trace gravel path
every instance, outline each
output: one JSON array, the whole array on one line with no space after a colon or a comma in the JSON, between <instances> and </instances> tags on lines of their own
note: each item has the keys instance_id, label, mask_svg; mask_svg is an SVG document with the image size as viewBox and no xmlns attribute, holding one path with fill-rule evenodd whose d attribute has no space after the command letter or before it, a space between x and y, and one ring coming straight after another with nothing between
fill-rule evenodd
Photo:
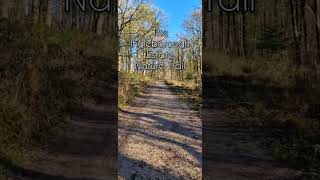
<instances>
[{"instance_id":1,"label":"gravel path","mask_svg":"<svg viewBox=\"0 0 320 180\"><path fill-rule=\"evenodd\" d=\"M159 179L202 179L202 126L200 118L176 95L171 91L169 86L162 82L157 82L147 88L144 94L137 98L133 104L124 111L119 112L119 122L118 139L119 143L118 170L118 179L122 180Z\"/></svg>"}]
</instances>

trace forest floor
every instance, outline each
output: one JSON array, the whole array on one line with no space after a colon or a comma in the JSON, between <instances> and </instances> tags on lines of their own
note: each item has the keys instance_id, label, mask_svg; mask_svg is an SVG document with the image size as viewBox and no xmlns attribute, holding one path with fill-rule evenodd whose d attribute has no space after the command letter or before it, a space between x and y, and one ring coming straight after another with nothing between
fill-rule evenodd
<instances>
[{"instance_id":1,"label":"forest floor","mask_svg":"<svg viewBox=\"0 0 320 180\"><path fill-rule=\"evenodd\" d=\"M117 136L117 113L117 99L111 95L116 93L115 88L109 88L108 92L101 93L100 101L95 104L88 105L78 113L74 113L70 121L63 129L57 130L56 136L49 139L45 146L38 147L32 150L31 160L24 163L19 167L0 161L2 164L6 164L12 175L8 180L96 180L117 179L117 138L109 138Z\"/></svg>"},{"instance_id":2,"label":"forest floor","mask_svg":"<svg viewBox=\"0 0 320 180\"><path fill-rule=\"evenodd\" d=\"M303 172L295 169L292 164L275 159L270 148L262 144L268 137L264 134L262 129L253 134L250 128L242 125L243 121L242 117L233 114L228 111L226 107L227 102L225 100L229 96L222 96L221 94L227 93L226 89L229 88L235 92L236 88L228 84L223 86L215 81L213 81L213 77L205 75L203 80L204 84L203 93L202 121L203 127L203 165L204 179L235 180L295 180L310 179L308 178L304 178ZM245 94L235 94L234 96L242 97Z\"/></svg>"},{"instance_id":3,"label":"forest floor","mask_svg":"<svg viewBox=\"0 0 320 180\"><path fill-rule=\"evenodd\" d=\"M179 96L172 92L170 87L163 82L156 82L147 87L144 93L135 99L133 103L124 110L119 112L119 153L118 162L119 170L118 175L120 180L159 179L202 179L202 131L201 120L199 116L187 106L185 102L180 99Z\"/></svg>"},{"instance_id":4,"label":"forest floor","mask_svg":"<svg viewBox=\"0 0 320 180\"><path fill-rule=\"evenodd\" d=\"M231 117L225 112L215 109L204 109L202 114L204 130L203 131L204 136L203 141L205 142L203 151L204 177L209 180L213 179L222 180L298 180L302 180L302 172L295 170L287 164L285 164L274 159L268 149L264 148L259 141L259 137L253 137L248 130L239 126L239 121Z\"/></svg>"}]
</instances>

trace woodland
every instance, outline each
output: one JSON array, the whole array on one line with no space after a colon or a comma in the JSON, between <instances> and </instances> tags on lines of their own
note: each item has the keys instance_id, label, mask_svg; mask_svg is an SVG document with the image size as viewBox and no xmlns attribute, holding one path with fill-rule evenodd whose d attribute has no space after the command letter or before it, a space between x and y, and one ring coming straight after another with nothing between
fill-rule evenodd
<instances>
[{"instance_id":1,"label":"woodland","mask_svg":"<svg viewBox=\"0 0 320 180\"><path fill-rule=\"evenodd\" d=\"M176 41L187 39L193 43L193 48L173 49L175 56L172 63L186 63L186 71L177 71L170 69L151 71L136 71L133 65L137 63L145 63L147 60L143 53L146 49L140 50L127 45L133 41L139 41L144 38L152 39L154 30L165 30L166 18L160 10L152 6L151 2L143 0L122 0L111 4L111 10L101 13L97 13L87 6L86 11L82 11L81 6L73 1L47 0L0 0L0 6L0 100L0 177L10 174L13 167L18 167L32 159L34 149L41 149L48 146L60 131L71 132L69 125L75 114L86 111L87 107L94 107L102 101L106 101L111 105L117 105L119 96L119 107L123 108L142 92L144 88L152 81L165 80L178 93L196 109L200 109L201 81L202 65L200 56L191 56L193 51L201 52L202 46L202 30L201 9L197 8L192 11L183 24L184 30ZM113 125L117 125L117 111L109 115ZM104 5L105 1L96 0L95 5ZM70 2L68 12L65 11L66 6L65 2ZM160 59L155 58L153 63L159 63Z\"/></svg>"},{"instance_id":2,"label":"woodland","mask_svg":"<svg viewBox=\"0 0 320 180\"><path fill-rule=\"evenodd\" d=\"M54 134L56 129L63 128L73 112L81 110L85 104L94 104L106 94L119 94L112 103L119 104L120 109L125 108L152 81L164 80L196 110L201 110L201 95L204 109L212 110L221 108L239 119L239 126L248 131L277 159L304 171L309 179L318 179L320 170L319 160L320 156L320 71L320 0L255 0L255 12L243 12L225 13L217 6L209 13L207 0L203 0L203 9L195 8L182 24L183 30L174 41L189 40L193 46L182 49L158 49L175 54L171 63L184 63L186 68L182 71L173 69L137 70L135 64L147 63L146 48L139 49L129 46L131 42L154 38L154 29L166 30L167 19L164 13L145 0L120 0L112 5L110 12L96 13L89 8L83 13L74 2L70 7L70 12L65 12L64 0L0 0L0 137L0 159L13 164L18 164L28 159L28 152L34 147L44 143ZM203 127L210 127L212 119L203 119ZM151 63L158 64L168 59L154 58ZM0 177L7 172L0 162ZM162 41L173 40L163 36ZM198 52L200 56L193 56L193 52ZM211 1L216 5L219 0ZM104 2L96 0L97 4Z\"/></svg>"},{"instance_id":3,"label":"woodland","mask_svg":"<svg viewBox=\"0 0 320 180\"><path fill-rule=\"evenodd\" d=\"M169 39L167 29L166 31L167 19L164 12L152 5L152 1L140 0L120 0L118 5L119 33L120 46L119 55L119 106L123 107L133 99L137 95L138 95L149 82L159 80L164 80L169 84L192 105L199 109L200 105L202 66L202 14L200 8L195 8L184 21L181 25L184 31L177 34L177 39Z\"/></svg>"},{"instance_id":4,"label":"woodland","mask_svg":"<svg viewBox=\"0 0 320 180\"><path fill-rule=\"evenodd\" d=\"M110 12L98 13L89 8L84 13L74 1L70 1L69 12L65 12L65 1L57 0L0 0L0 6L0 94L0 178L8 172L8 168L30 160L33 148L40 148L48 144L50 139L54 138L58 129L62 129L66 127L74 112L80 112L85 106L97 104L99 99L103 99L105 94L116 94L117 78L117 18L117 3L112 4ZM101 5L102 1L92 1L97 6ZM117 105L117 99L115 98L109 102Z\"/></svg>"},{"instance_id":5,"label":"woodland","mask_svg":"<svg viewBox=\"0 0 320 180\"><path fill-rule=\"evenodd\" d=\"M274 157L299 169L303 169L309 175L307 179L319 177L319 164L320 106L319 102L320 92L320 76L319 72L320 54L320 2L316 0L273 0L269 1L255 0L255 12L249 12L244 11L228 13L223 11L217 6L218 0L213 1L212 11L208 11L208 1L204 0L203 5L204 18L203 81L203 89L204 109L223 108L236 117L241 117L240 123L243 128L250 131ZM203 127L209 126L211 119L203 119ZM231 7L235 1L224 1L225 5ZM239 1L241 7L245 1Z\"/></svg>"}]
</instances>

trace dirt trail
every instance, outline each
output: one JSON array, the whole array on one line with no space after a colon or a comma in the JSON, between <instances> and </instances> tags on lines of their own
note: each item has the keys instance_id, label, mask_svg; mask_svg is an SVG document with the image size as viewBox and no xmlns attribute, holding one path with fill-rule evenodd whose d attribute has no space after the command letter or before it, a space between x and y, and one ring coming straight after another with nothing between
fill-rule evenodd
<instances>
[{"instance_id":1,"label":"dirt trail","mask_svg":"<svg viewBox=\"0 0 320 180\"><path fill-rule=\"evenodd\" d=\"M176 95L171 91L169 86L162 82L158 82L148 87L142 96L138 97L133 104L124 111L119 112L119 140L118 175L120 180L159 179L167 180L170 179L202 179L202 128L201 121L194 111L190 110L186 104Z\"/></svg>"},{"instance_id":2,"label":"dirt trail","mask_svg":"<svg viewBox=\"0 0 320 180\"><path fill-rule=\"evenodd\" d=\"M94 105L89 105L79 112L73 115L67 127L64 130L56 132L57 136L48 141L46 146L37 148L33 152L32 160L24 164L20 167L9 167L13 172L15 176L10 179L19 180L108 180L117 179L117 112L117 98L112 95L117 93L117 89L110 87L107 93L105 86L101 92L101 96L98 103Z\"/></svg>"}]
</instances>

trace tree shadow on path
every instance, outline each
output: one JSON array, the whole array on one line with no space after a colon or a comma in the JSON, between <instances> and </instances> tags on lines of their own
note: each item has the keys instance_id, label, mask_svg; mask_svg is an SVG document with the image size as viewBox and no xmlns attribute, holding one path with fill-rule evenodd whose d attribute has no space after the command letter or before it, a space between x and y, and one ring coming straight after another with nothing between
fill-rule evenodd
<instances>
[{"instance_id":1,"label":"tree shadow on path","mask_svg":"<svg viewBox=\"0 0 320 180\"><path fill-rule=\"evenodd\" d=\"M157 179L165 179L176 180L180 180L181 178L175 176L169 173L169 170L163 171L158 169L147 163L143 161L137 160L132 159L120 154L118 158L119 164L121 164L125 167L119 167L119 176L125 180L129 180L144 179L143 177L157 177Z\"/></svg>"},{"instance_id":2,"label":"tree shadow on path","mask_svg":"<svg viewBox=\"0 0 320 180\"><path fill-rule=\"evenodd\" d=\"M146 118L154 121L158 123L154 123L154 127L162 131L167 131L171 132L188 137L195 140L201 140L201 136L200 134L195 132L191 129L187 128L176 122L168 120L168 119L150 114L138 113L131 112L125 111L121 111L122 113L132 115L139 118L140 121L147 121ZM193 147L183 142L177 142L179 141L169 139L165 137L161 137L157 135L153 135L152 133L148 133L141 130L134 128L136 129L126 129L126 133L127 132L131 134L139 134L146 137L148 139L154 139L159 141L168 143L180 146L182 148L188 152L195 158L196 158L198 162L202 162L202 156L201 152L199 152Z\"/></svg>"},{"instance_id":3,"label":"tree shadow on path","mask_svg":"<svg viewBox=\"0 0 320 180\"><path fill-rule=\"evenodd\" d=\"M9 161L5 159L0 158L0 163L2 166L10 171L10 173L14 174L15 178L13 179L18 180L41 180L102 180L102 179L84 178L86 177L78 178L68 178L64 176L60 175L52 175L32 170L17 166L13 164Z\"/></svg>"}]
</instances>

